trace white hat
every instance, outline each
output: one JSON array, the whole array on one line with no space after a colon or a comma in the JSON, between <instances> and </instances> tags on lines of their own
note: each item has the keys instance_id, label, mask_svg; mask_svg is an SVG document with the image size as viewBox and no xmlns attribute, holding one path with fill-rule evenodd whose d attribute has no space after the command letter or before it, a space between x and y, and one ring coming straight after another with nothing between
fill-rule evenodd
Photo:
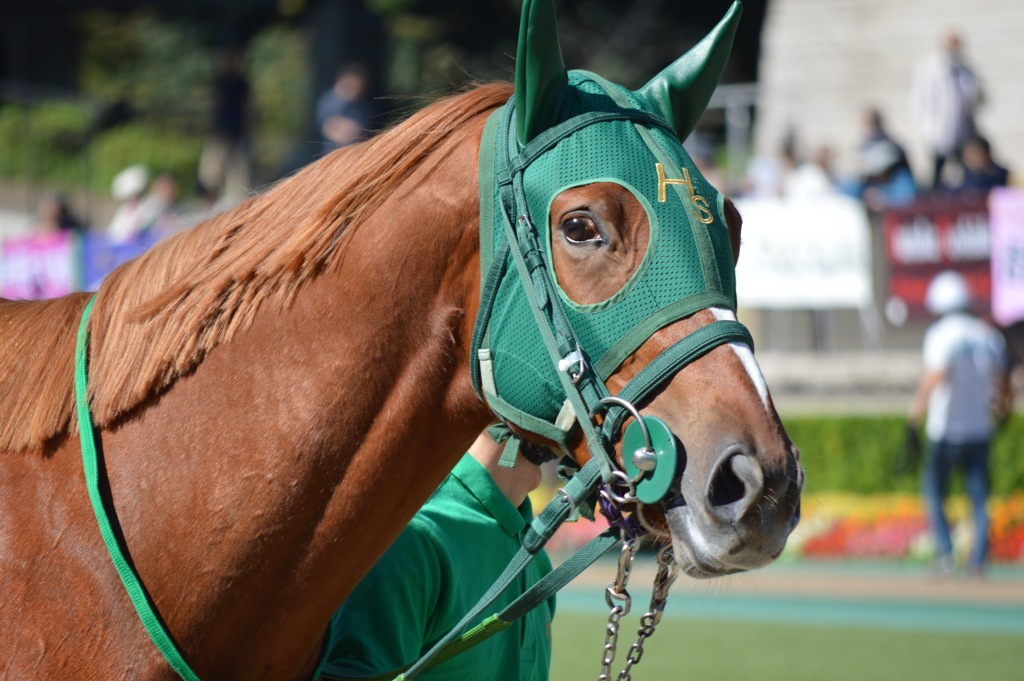
<instances>
[{"instance_id":1,"label":"white hat","mask_svg":"<svg viewBox=\"0 0 1024 681\"><path fill-rule=\"evenodd\" d=\"M118 201L125 201L138 196L144 192L149 182L149 173L145 166L138 164L127 167L118 173L113 180L111 188L113 198Z\"/></svg>"},{"instance_id":2,"label":"white hat","mask_svg":"<svg viewBox=\"0 0 1024 681\"><path fill-rule=\"evenodd\" d=\"M925 299L926 308L934 315L941 315L957 311L963 311L969 309L971 302L971 296L970 291L964 279L959 273L947 270L940 273L933 279L928 288Z\"/></svg>"}]
</instances>

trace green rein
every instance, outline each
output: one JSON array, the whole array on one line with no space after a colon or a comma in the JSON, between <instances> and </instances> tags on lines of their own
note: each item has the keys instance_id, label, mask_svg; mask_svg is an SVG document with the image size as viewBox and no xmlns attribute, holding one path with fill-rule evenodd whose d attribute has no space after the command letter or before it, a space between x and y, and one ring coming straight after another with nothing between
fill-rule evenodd
<instances>
[{"instance_id":1,"label":"green rein","mask_svg":"<svg viewBox=\"0 0 1024 681\"><path fill-rule=\"evenodd\" d=\"M84 309L78 333L75 357L75 394L78 424L86 483L90 499L102 537L118 574L141 621L151 639L173 670L185 681L201 681L185 660L161 621L137 574L129 562L112 526L100 489L100 468L93 427L87 396L88 321L95 299L94 295ZM325 663L330 633L329 628L320 659L313 678L318 679Z\"/></svg>"}]
</instances>

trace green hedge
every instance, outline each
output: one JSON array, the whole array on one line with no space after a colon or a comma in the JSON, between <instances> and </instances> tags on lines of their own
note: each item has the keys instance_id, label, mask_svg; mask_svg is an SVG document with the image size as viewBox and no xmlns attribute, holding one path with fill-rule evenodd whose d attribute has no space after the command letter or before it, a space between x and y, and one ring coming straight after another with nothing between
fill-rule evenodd
<instances>
[{"instance_id":1,"label":"green hedge","mask_svg":"<svg viewBox=\"0 0 1024 681\"><path fill-rule=\"evenodd\" d=\"M906 429L904 418L896 416L807 416L785 418L784 423L791 438L801 451L801 458L807 474L806 491L811 492L839 491L869 494L893 492L917 492L920 471L916 468L905 472L899 470L905 449ZM1001 496L1024 488L1024 415L1016 414L999 432L994 443L990 466L993 494ZM959 480L954 483L954 492L962 488Z\"/></svg>"},{"instance_id":2,"label":"green hedge","mask_svg":"<svg viewBox=\"0 0 1024 681\"><path fill-rule=\"evenodd\" d=\"M219 56L202 27L194 23L168 21L151 12L117 12L98 10L84 13L77 21L80 35L75 97L23 103L0 97L0 180L27 180L61 189L85 188L109 197L111 178L130 164L144 163L153 174L168 172L176 177L184 193L194 186L202 141L209 124ZM307 37L301 29L281 23L264 29L251 38L245 57L245 71L252 84L254 111L253 149L258 177L273 177L288 158L313 118ZM134 115L130 123L96 132L103 108L115 102L124 102Z\"/></svg>"},{"instance_id":3,"label":"green hedge","mask_svg":"<svg viewBox=\"0 0 1024 681\"><path fill-rule=\"evenodd\" d=\"M57 101L31 108L19 105L10 105L0 108L0 144L3 152L0 156L0 176L61 181L67 180L70 174L72 183L81 182L82 166L82 155L92 115L87 107L76 102Z\"/></svg>"},{"instance_id":4,"label":"green hedge","mask_svg":"<svg viewBox=\"0 0 1024 681\"><path fill-rule=\"evenodd\" d=\"M141 122L132 122L103 132L95 138L89 149L90 177L91 188L97 191L110 192L111 183L116 174L131 164L138 163L146 165L153 174L167 172L174 176L183 190L188 191L194 183L202 144L201 139Z\"/></svg>"},{"instance_id":5,"label":"green hedge","mask_svg":"<svg viewBox=\"0 0 1024 681\"><path fill-rule=\"evenodd\" d=\"M84 187L104 195L108 195L114 175L133 163L144 163L152 173L168 172L174 175L183 189L187 190L194 183L201 147L201 139L145 122L133 122L104 131L90 138L87 134L93 114L84 105L70 102L48 102L30 108L11 104L0 109L0 174L0 178L23 179L46 182L58 188Z\"/></svg>"}]
</instances>

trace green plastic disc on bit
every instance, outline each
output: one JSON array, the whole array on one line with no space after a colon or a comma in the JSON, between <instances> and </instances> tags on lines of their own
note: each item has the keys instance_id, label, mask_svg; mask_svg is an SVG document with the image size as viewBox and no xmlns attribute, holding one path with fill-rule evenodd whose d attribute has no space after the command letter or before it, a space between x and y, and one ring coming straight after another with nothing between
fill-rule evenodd
<instances>
[{"instance_id":1,"label":"green plastic disc on bit","mask_svg":"<svg viewBox=\"0 0 1024 681\"><path fill-rule=\"evenodd\" d=\"M644 422L647 428L656 457L656 465L653 470L644 472L636 487L637 498L642 503L653 504L662 500L668 492L675 477L677 465L677 449L675 437L667 424L656 416L643 416ZM631 479L636 479L640 472L633 460L633 451L645 448L641 426L634 420L627 428L623 437L623 448L624 470Z\"/></svg>"}]
</instances>

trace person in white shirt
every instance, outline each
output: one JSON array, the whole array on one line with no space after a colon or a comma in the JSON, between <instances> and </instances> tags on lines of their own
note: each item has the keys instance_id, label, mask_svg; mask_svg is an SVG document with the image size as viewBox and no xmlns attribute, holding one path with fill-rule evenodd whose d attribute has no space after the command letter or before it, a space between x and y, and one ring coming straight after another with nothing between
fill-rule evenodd
<instances>
[{"instance_id":1,"label":"person in white shirt","mask_svg":"<svg viewBox=\"0 0 1024 681\"><path fill-rule=\"evenodd\" d=\"M919 129L933 157L934 162L933 189L938 188L942 181L942 173L947 160L954 159L959 161L961 148L966 139L976 132L975 114L983 100L981 88L977 77L963 56L962 43L958 33L949 33L943 40L943 49L922 61L915 70L911 90L911 98Z\"/></svg>"},{"instance_id":2,"label":"person in white shirt","mask_svg":"<svg viewBox=\"0 0 1024 681\"><path fill-rule=\"evenodd\" d=\"M937 542L936 572L949 575L953 569L953 548L948 521L943 508L953 470L961 467L965 475L965 487L971 502L975 537L968 564L968 572L976 577L983 574L987 558L989 521L986 505L989 489L988 461L995 420L1007 414L1009 409L1009 362L1004 339L997 329L970 313L971 297L967 284L959 273L945 271L933 278L926 295L926 305L931 313L940 316L925 333L923 351L924 371L908 412L908 435L913 442L923 417L926 413L925 432L927 441L921 484L930 522Z\"/></svg>"}]
</instances>

